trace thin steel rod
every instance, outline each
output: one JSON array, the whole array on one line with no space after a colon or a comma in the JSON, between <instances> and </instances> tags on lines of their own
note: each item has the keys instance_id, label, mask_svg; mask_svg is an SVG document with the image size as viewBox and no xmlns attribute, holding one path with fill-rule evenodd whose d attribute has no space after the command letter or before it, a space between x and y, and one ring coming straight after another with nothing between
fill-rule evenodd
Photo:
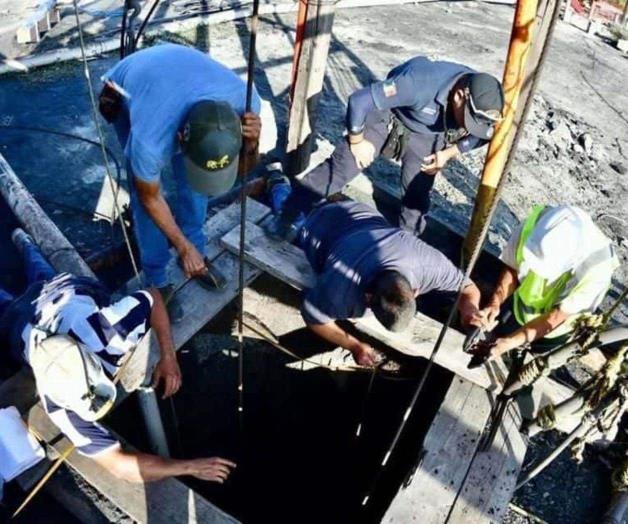
<instances>
[{"instance_id":1,"label":"thin steel rod","mask_svg":"<svg viewBox=\"0 0 628 524\"><path fill-rule=\"evenodd\" d=\"M240 231L239 254L238 332L239 355L238 360L238 409L240 428L242 432L244 428L243 414L244 410L244 338L243 334L244 326L244 304L245 270L244 256L246 221L246 207L247 195L245 182L248 173L243 170L241 175L242 179L240 195ZM254 81L254 72L259 6L259 0L254 0L251 21L247 74L246 107L246 112L251 112Z\"/></svg>"}]
</instances>

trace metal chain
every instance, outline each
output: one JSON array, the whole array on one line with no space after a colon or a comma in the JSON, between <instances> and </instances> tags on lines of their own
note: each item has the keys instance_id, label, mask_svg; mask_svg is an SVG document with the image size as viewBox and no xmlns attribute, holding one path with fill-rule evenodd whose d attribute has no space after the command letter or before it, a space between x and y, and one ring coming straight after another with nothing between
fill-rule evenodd
<instances>
[{"instance_id":1,"label":"metal chain","mask_svg":"<svg viewBox=\"0 0 628 524\"><path fill-rule=\"evenodd\" d=\"M141 281L139 270L132 249L127 229L118 200L118 195L116 185L110 167L104 135L100 124L95 96L87 60L83 35L82 25L79 18L79 12L77 0L73 0L73 4L80 45L85 77L87 82L91 105L93 119L97 132L104 161L107 176L114 199L114 206L122 229L123 235L135 276Z\"/></svg>"}]
</instances>

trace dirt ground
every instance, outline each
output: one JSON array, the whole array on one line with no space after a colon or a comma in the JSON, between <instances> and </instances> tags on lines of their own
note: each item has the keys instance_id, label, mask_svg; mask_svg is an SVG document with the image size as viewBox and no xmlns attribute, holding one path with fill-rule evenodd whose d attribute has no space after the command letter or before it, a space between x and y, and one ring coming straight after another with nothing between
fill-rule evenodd
<instances>
[{"instance_id":1,"label":"dirt ground","mask_svg":"<svg viewBox=\"0 0 628 524\"><path fill-rule=\"evenodd\" d=\"M624 88L628 72L628 60L601 39L559 22L515 163L488 240L496 247L502 246L514 226L534 203L572 203L587 209L617 246L623 264L615 276L614 294L626 285L628 246L628 91ZM317 128L324 139L334 143L342 134L346 98L356 88L383 77L391 67L417 54L460 62L501 76L513 12L512 6L478 2L438 2L425 4L340 10L336 16L325 85L319 112L322 124ZM109 242L109 227L89 222L105 175L97 148L46 136L0 129L0 150L83 255L93 253ZM0 76L0 125L38 125L95 138L81 69L74 63L20 75ZM606 466L592 453L579 468L564 457L535 482L517 494L515 501L551 523L582 523L594 521L608 490ZM274 15L261 18L256 83L262 96L271 101L279 127L285 124L294 30L294 15ZM468 222L485 152L479 151L451 164L435 182L433 216L462 233ZM210 48L212 55L244 75L247 31L243 21L175 35L179 39ZM398 168L380 161L367 174L394 187L398 186ZM526 461L537 460L556 443L555 436L536 438ZM90 62L95 80L115 61L115 57ZM584 496L576 498L565 479L574 480ZM108 145L121 157L114 136L108 128ZM625 303L622 309L624 319L628 309Z\"/></svg>"}]
</instances>

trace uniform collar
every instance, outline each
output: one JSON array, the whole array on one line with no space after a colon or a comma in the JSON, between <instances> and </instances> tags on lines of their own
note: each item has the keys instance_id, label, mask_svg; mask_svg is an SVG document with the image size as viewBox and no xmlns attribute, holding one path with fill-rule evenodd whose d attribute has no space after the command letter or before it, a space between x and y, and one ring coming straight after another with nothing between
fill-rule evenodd
<instances>
[{"instance_id":1,"label":"uniform collar","mask_svg":"<svg viewBox=\"0 0 628 524\"><path fill-rule=\"evenodd\" d=\"M458 74L448 83L437 92L435 99L445 110L447 106L449 94L451 90L458 80L463 76L469 72L465 71Z\"/></svg>"}]
</instances>

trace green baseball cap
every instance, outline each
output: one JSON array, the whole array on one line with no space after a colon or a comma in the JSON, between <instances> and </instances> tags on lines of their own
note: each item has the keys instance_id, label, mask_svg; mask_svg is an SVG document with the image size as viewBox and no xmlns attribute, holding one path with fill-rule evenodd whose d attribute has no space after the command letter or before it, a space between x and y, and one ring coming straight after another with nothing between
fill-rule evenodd
<instances>
[{"instance_id":1,"label":"green baseball cap","mask_svg":"<svg viewBox=\"0 0 628 524\"><path fill-rule=\"evenodd\" d=\"M194 190L207 195L214 196L224 193L233 187L238 173L239 155L242 143L241 121L237 114L227 102L215 101L202 101L195 104L190 111L183 127L182 147L184 154L184 162L189 183Z\"/></svg>"}]
</instances>

